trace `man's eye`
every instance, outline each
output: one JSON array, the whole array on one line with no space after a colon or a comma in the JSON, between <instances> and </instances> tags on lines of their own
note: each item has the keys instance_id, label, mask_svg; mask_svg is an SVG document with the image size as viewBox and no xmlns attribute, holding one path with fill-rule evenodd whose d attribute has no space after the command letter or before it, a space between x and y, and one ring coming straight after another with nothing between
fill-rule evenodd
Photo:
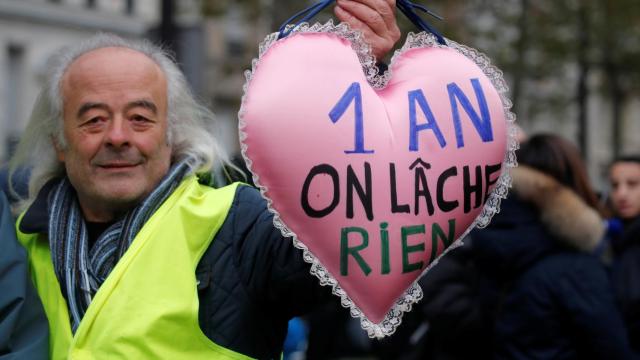
<instances>
[{"instance_id":1,"label":"man's eye","mask_svg":"<svg viewBox=\"0 0 640 360\"><path fill-rule=\"evenodd\" d=\"M103 117L97 116L89 119L83 124L88 125L92 125L100 123L103 119Z\"/></svg>"},{"instance_id":2,"label":"man's eye","mask_svg":"<svg viewBox=\"0 0 640 360\"><path fill-rule=\"evenodd\" d=\"M134 115L133 117L132 115L132 120L138 122L146 122L150 120L144 116L140 115Z\"/></svg>"}]
</instances>

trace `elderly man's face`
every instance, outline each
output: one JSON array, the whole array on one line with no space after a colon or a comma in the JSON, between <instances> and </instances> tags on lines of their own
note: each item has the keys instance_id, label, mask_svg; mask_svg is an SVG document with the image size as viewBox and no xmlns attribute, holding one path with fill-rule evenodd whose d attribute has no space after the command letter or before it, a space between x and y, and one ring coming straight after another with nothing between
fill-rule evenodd
<instances>
[{"instance_id":1,"label":"elderly man's face","mask_svg":"<svg viewBox=\"0 0 640 360\"><path fill-rule=\"evenodd\" d=\"M59 160L64 162L67 174L77 193L85 217L88 221L105 222L136 205L155 188L170 167L171 149L167 142L167 85L165 76L157 64L143 54L129 49L112 47L95 50L81 56L70 65L62 79L64 134L67 144L64 148L56 146Z\"/></svg>"}]
</instances>

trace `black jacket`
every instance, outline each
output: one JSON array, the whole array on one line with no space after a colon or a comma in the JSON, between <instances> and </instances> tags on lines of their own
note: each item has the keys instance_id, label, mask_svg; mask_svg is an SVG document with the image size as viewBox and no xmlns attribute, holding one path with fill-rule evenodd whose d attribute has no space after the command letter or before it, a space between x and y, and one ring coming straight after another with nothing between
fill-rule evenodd
<instances>
[{"instance_id":1,"label":"black jacket","mask_svg":"<svg viewBox=\"0 0 640 360\"><path fill-rule=\"evenodd\" d=\"M615 240L614 247L615 251L612 269L612 279L616 293L617 299L622 310L624 319L629 333L629 339L636 352L640 352L640 217L631 221L625 222L622 234Z\"/></svg>"},{"instance_id":2,"label":"black jacket","mask_svg":"<svg viewBox=\"0 0 640 360\"><path fill-rule=\"evenodd\" d=\"M238 190L228 217L201 261L197 272L203 286L200 292L200 324L205 334L218 344L252 357L263 359L268 358L279 359L287 329L287 323L290 318L309 312L321 302L326 302L331 295L330 287L321 287L318 280L310 274L310 265L302 260L302 251L293 247L291 238L284 238L279 230L274 227L273 216L266 207L266 203L256 189L242 185Z\"/></svg>"}]
</instances>

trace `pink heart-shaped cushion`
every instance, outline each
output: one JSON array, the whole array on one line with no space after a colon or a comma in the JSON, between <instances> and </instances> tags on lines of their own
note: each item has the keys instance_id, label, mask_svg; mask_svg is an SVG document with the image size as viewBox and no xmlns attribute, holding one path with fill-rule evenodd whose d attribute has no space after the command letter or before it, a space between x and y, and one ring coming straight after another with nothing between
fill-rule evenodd
<instances>
[{"instance_id":1,"label":"pink heart-shaped cushion","mask_svg":"<svg viewBox=\"0 0 640 360\"><path fill-rule=\"evenodd\" d=\"M449 48L435 45L407 46L394 56L387 85L376 89L368 81L383 84L385 80L372 75L371 59L361 54L368 75L350 41L337 33L299 31L282 40L272 41L256 63L247 83L240 116L241 138L244 156L283 233L293 236L297 245L306 250L305 258L315 264L313 272L333 288L377 336L390 333L399 323L399 315L421 296L415 282L441 254L471 228L488 200L493 204L483 212L484 223L495 212L500 195L491 192L498 183L501 189L507 187L508 175L500 176L512 162L506 161L509 123L508 100L503 99L486 72L500 81L500 73L486 64L483 69L461 51L471 52L482 63L485 58L464 47Z\"/></svg>"}]
</instances>

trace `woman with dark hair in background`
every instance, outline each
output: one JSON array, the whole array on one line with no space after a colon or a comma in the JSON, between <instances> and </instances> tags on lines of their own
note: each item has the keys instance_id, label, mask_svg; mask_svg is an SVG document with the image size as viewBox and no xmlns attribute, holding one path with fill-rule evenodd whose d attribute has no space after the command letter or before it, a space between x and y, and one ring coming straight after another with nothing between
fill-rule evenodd
<instances>
[{"instance_id":1,"label":"woman with dark hair in background","mask_svg":"<svg viewBox=\"0 0 640 360\"><path fill-rule=\"evenodd\" d=\"M618 235L613 237L612 241L614 252L614 260L612 268L612 280L629 334L630 342L636 351L640 351L640 156L626 156L615 159L609 169L609 178L611 186L610 201L614 213L618 222L622 225Z\"/></svg>"},{"instance_id":2,"label":"woman with dark hair in background","mask_svg":"<svg viewBox=\"0 0 640 360\"><path fill-rule=\"evenodd\" d=\"M511 359L629 359L632 355L621 316L618 311L607 274L602 264L592 253L600 244L605 231L597 197L590 184L585 166L576 147L568 141L556 135L545 134L533 136L518 151L519 168L513 171L513 191L501 206L501 211L487 228L473 233L472 250L477 268L488 281L495 303L492 311L493 329L493 358Z\"/></svg>"},{"instance_id":3,"label":"woman with dark hair in background","mask_svg":"<svg viewBox=\"0 0 640 360\"><path fill-rule=\"evenodd\" d=\"M623 359L634 358L608 276L603 265L593 253L602 247L605 227L598 200L589 182L585 166L576 147L558 135L534 135L517 151L519 167L512 170L513 186L508 198L502 201L500 211L486 228L474 230L464 241L465 245L449 253L420 281L425 295L415 312L407 315L408 320L422 314L423 327L407 324L397 330L411 333L410 339L416 339L422 327L424 334L416 344L395 336L378 346L383 359L429 359L433 360L502 359Z\"/></svg>"}]
</instances>

